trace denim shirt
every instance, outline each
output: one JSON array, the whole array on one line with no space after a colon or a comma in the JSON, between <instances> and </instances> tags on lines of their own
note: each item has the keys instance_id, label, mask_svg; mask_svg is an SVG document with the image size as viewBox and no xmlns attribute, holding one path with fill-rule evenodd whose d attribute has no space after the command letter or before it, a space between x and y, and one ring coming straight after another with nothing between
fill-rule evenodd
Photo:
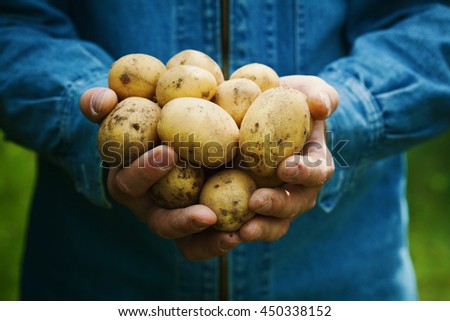
<instances>
[{"instance_id":1,"label":"denim shirt","mask_svg":"<svg viewBox=\"0 0 450 321\"><path fill-rule=\"evenodd\" d=\"M340 96L339 108L327 121L329 149L334 153L336 168L334 176L322 189L316 207L293 222L287 234L278 241L241 244L229 254L227 271L229 300L408 300L417 298L416 284L408 247L408 210L405 195L405 167L404 150L447 129L450 122L450 1L416 1L334 0L229 0L229 33L228 73L247 63L258 62L272 66L280 75L307 74L320 76L337 89ZM22 281L22 299L107 300L214 300L219 298L219 259L195 263L185 260L178 252L174 241L159 238L138 221L130 211L108 198L96 145L97 126L86 120L79 111L79 97L87 88L107 85L107 73L112 62L123 54L140 52L152 55L165 62L175 53L188 48L201 50L222 64L221 19L223 14L220 0L166 1L77 0L19 1L0 0L0 125L9 139L37 151L39 156L38 175L29 223Z\"/></svg>"}]
</instances>

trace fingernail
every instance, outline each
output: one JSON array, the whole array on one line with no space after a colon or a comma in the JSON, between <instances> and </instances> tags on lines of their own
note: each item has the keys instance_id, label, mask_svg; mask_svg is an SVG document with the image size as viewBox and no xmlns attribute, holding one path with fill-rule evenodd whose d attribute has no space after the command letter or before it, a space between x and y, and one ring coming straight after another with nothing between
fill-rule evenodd
<instances>
[{"instance_id":1,"label":"fingernail","mask_svg":"<svg viewBox=\"0 0 450 321\"><path fill-rule=\"evenodd\" d=\"M151 158L151 162L153 166L157 167L164 168L169 166L169 160L167 156L168 155L164 155L164 151L159 149L157 149L153 151Z\"/></svg>"},{"instance_id":2,"label":"fingernail","mask_svg":"<svg viewBox=\"0 0 450 321\"><path fill-rule=\"evenodd\" d=\"M103 103L107 90L99 90L91 99L91 108L94 113L99 114L101 111Z\"/></svg>"},{"instance_id":3,"label":"fingernail","mask_svg":"<svg viewBox=\"0 0 450 321\"><path fill-rule=\"evenodd\" d=\"M331 102L329 96L324 92L320 92L319 95L321 100L324 106L325 105L327 109L327 116L329 116L331 112Z\"/></svg>"}]
</instances>

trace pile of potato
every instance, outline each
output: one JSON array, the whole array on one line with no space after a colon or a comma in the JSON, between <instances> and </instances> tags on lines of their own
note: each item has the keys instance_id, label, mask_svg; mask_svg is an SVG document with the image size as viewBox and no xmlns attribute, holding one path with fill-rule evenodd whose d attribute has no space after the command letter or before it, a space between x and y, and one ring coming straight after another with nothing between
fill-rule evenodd
<instances>
[{"instance_id":1,"label":"pile of potato","mask_svg":"<svg viewBox=\"0 0 450 321\"><path fill-rule=\"evenodd\" d=\"M249 196L259 187L274 187L283 183L276 177L276 167L284 159L301 150L311 130L311 117L305 96L300 91L279 86L279 78L276 72L268 66L256 63L245 65L238 69L226 81L218 64L204 53L194 50L185 50L172 57L165 65L155 57L143 54L129 54L118 59L111 67L108 79L109 87L116 92L120 101L102 123L98 133L98 148L104 164L112 167L127 166L146 151L160 144L165 144L174 148L180 158L177 164L168 174L153 185L150 192L156 203L168 209L184 207L198 203L208 206L215 212L218 218L215 228L224 231L234 231L256 214L248 209Z\"/></svg>"}]
</instances>

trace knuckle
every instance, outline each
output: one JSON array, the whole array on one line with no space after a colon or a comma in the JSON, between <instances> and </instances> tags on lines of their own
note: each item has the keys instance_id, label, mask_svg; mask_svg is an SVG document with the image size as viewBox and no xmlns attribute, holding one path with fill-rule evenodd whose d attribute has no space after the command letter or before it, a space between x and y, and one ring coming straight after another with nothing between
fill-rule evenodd
<instances>
[{"instance_id":1,"label":"knuckle","mask_svg":"<svg viewBox=\"0 0 450 321\"><path fill-rule=\"evenodd\" d=\"M287 216L288 219L292 221L298 217L302 212L302 210L300 209L295 209L297 210L293 211L288 215Z\"/></svg>"},{"instance_id":2,"label":"knuckle","mask_svg":"<svg viewBox=\"0 0 450 321\"><path fill-rule=\"evenodd\" d=\"M305 210L306 211L312 210L315 207L317 202L316 198L311 198L313 199L309 199L306 203Z\"/></svg>"},{"instance_id":3,"label":"knuckle","mask_svg":"<svg viewBox=\"0 0 450 321\"><path fill-rule=\"evenodd\" d=\"M308 208L309 206L309 210L313 209L315 207L317 203L317 199L315 198L313 198L310 202Z\"/></svg>"},{"instance_id":4,"label":"knuckle","mask_svg":"<svg viewBox=\"0 0 450 321\"><path fill-rule=\"evenodd\" d=\"M147 217L147 222L146 222L148 227L153 233L162 238L167 239L171 239L173 238L169 237L166 225L166 223L154 218L154 215L150 215L148 216Z\"/></svg>"},{"instance_id":5,"label":"knuckle","mask_svg":"<svg viewBox=\"0 0 450 321\"><path fill-rule=\"evenodd\" d=\"M289 228L290 224L290 220L286 219L281 222L279 228L276 230L271 239L271 241L277 241L283 237L287 232Z\"/></svg>"},{"instance_id":6,"label":"knuckle","mask_svg":"<svg viewBox=\"0 0 450 321\"><path fill-rule=\"evenodd\" d=\"M186 246L183 244L178 243L177 246L180 253L183 257L189 261L194 262L199 261L199 258L195 255L193 253L190 247Z\"/></svg>"},{"instance_id":7,"label":"knuckle","mask_svg":"<svg viewBox=\"0 0 450 321\"><path fill-rule=\"evenodd\" d=\"M318 186L321 186L325 184L332 176L334 172L334 168L333 166L329 166L323 165L318 169L318 173L316 177L316 182Z\"/></svg>"},{"instance_id":8,"label":"knuckle","mask_svg":"<svg viewBox=\"0 0 450 321\"><path fill-rule=\"evenodd\" d=\"M324 185L328 179L329 177L329 172L327 168L323 168L320 173L320 179L319 177L320 181L319 180L320 184L320 185Z\"/></svg>"},{"instance_id":9,"label":"knuckle","mask_svg":"<svg viewBox=\"0 0 450 321\"><path fill-rule=\"evenodd\" d=\"M140 171L140 175L143 181L150 182L155 182L157 181L159 177L157 178L153 170L145 168L145 169Z\"/></svg>"},{"instance_id":10,"label":"knuckle","mask_svg":"<svg viewBox=\"0 0 450 321\"><path fill-rule=\"evenodd\" d=\"M327 169L327 180L328 180L334 175L335 169L334 165L330 166Z\"/></svg>"},{"instance_id":11,"label":"knuckle","mask_svg":"<svg viewBox=\"0 0 450 321\"><path fill-rule=\"evenodd\" d=\"M119 189L115 183L111 182L109 182L108 187L108 191L111 197L116 201L120 203L123 203L124 201L124 195Z\"/></svg>"},{"instance_id":12,"label":"knuckle","mask_svg":"<svg viewBox=\"0 0 450 321\"><path fill-rule=\"evenodd\" d=\"M314 174L314 179L318 185L323 185L327 179L328 175L328 170L326 165L322 164L317 170Z\"/></svg>"},{"instance_id":13,"label":"knuckle","mask_svg":"<svg viewBox=\"0 0 450 321\"><path fill-rule=\"evenodd\" d=\"M147 224L150 229L151 230L158 236L165 239L171 239L171 238L167 236L167 232L165 228L159 224L155 224L150 221L150 222Z\"/></svg>"}]
</instances>

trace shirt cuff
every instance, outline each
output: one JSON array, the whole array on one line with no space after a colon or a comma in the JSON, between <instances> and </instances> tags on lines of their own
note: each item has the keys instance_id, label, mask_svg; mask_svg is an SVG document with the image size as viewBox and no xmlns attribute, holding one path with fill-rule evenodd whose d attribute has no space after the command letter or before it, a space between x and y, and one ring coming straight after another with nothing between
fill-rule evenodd
<instances>
[{"instance_id":1,"label":"shirt cuff","mask_svg":"<svg viewBox=\"0 0 450 321\"><path fill-rule=\"evenodd\" d=\"M103 169L101 166L101 160L97 150L96 138L99 126L89 121L81 112L79 106L79 100L81 96L87 89L95 87L107 87L107 78L108 71L103 70L90 73L86 76L82 77L66 86L64 97L61 101L62 106L57 110L61 110L60 120L60 128L62 135L63 154L61 155L62 165L69 173L75 185L76 190L84 195L91 202L99 206L110 208L112 204L108 201L103 180Z\"/></svg>"},{"instance_id":2,"label":"shirt cuff","mask_svg":"<svg viewBox=\"0 0 450 321\"><path fill-rule=\"evenodd\" d=\"M381 143L381 139L384 135L384 123L381 110L371 92L366 88L362 82L352 75L339 70L335 70L331 68L318 75L338 91L340 97L338 109L327 120L327 145L333 156L335 171L333 176L322 189L318 198L318 204L322 210L329 213L336 207L339 201L345 193L353 188L368 166L374 159L374 146Z\"/></svg>"}]
</instances>

